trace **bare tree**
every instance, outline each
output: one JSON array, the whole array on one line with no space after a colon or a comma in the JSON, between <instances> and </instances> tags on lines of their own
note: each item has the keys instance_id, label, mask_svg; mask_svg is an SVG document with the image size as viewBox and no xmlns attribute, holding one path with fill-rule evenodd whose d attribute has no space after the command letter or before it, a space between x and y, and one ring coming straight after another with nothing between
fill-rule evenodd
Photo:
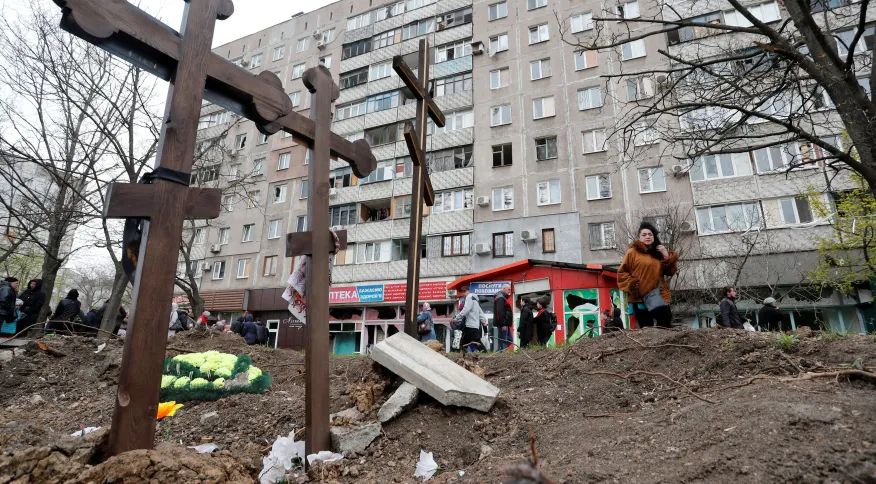
<instances>
[{"instance_id":1,"label":"bare tree","mask_svg":"<svg viewBox=\"0 0 876 484\"><path fill-rule=\"evenodd\" d=\"M621 138L626 160L634 160L655 141L662 141L667 154L681 160L694 160L704 154L746 152L763 148L755 161L771 168L791 169L806 164L824 163L836 170L849 168L860 174L876 194L876 103L871 95L876 84L876 66L873 62L874 27L871 22L876 8L870 1L789 0L746 6L739 0L655 0L642 5L641 11L623 11L624 5L613 11L594 12L591 24L588 19L557 17L562 38L582 52L617 52L622 60L643 56L641 40L655 46L661 62L648 62L644 69L627 69L624 62L613 63L614 71L602 77L624 100L612 136ZM838 143L838 134L846 131L851 142L847 147Z\"/></svg>"}]
</instances>

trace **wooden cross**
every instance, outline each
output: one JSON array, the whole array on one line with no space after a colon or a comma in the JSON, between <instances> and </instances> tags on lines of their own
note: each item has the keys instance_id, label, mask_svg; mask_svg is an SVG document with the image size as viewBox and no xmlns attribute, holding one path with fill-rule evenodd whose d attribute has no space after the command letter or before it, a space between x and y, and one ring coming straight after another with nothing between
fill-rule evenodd
<instances>
[{"instance_id":1,"label":"wooden cross","mask_svg":"<svg viewBox=\"0 0 876 484\"><path fill-rule=\"evenodd\" d=\"M110 437L110 453L153 447L156 415L178 251L184 218L216 218L220 208L219 189L188 188L202 100L206 99L254 121L261 132L271 135L282 129L312 147L315 160L309 167L309 176L314 188L307 205L312 228L310 241L296 241L289 255L309 254L313 257L307 272L309 337L306 358L306 453L329 449L329 407L328 256L334 245L328 227L329 158L334 156L349 162L357 176L366 177L377 166L367 141L351 142L330 132L331 104L340 94L327 69L321 66L306 70L303 81L312 94L311 119L296 113L277 76L267 71L255 75L210 51L215 21L227 18L234 12L231 0L187 0L180 34L124 0L53 0L63 11L61 25L64 29L145 70L171 82L156 160L156 181L150 185L112 184L108 198L105 218L146 218L139 253L137 275L134 287L133 319L126 337Z\"/></svg>"},{"instance_id":2,"label":"wooden cross","mask_svg":"<svg viewBox=\"0 0 876 484\"><path fill-rule=\"evenodd\" d=\"M412 126L410 122L406 123L404 129L404 137L412 159L413 167L407 283L406 287L405 332L412 337L419 339L416 319L418 311L418 291L420 271L420 244L422 236L422 220L424 208L423 202L430 207L434 205L434 192L427 169L426 151L427 115L439 127L445 126L445 117L433 99L429 91L429 42L422 38L419 42L418 65L418 73L416 77L401 56L394 56L393 61L393 68L417 100L416 127Z\"/></svg>"}]
</instances>

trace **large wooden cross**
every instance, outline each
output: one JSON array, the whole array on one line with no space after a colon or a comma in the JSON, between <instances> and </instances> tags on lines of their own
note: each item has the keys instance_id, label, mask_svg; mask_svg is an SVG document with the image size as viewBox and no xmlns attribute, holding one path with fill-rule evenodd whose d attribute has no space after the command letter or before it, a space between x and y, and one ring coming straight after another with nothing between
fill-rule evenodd
<instances>
[{"instance_id":1,"label":"large wooden cross","mask_svg":"<svg viewBox=\"0 0 876 484\"><path fill-rule=\"evenodd\" d=\"M234 13L231 0L187 0L180 33L123 0L54 0L63 10L61 25L64 29L160 77L171 82L155 164L155 181L151 184L112 184L104 216L110 218L145 218L133 298L133 319L126 337L110 437L110 453L153 447L156 415L176 265L184 218L212 218L219 215L220 190L188 188L202 100L206 99L254 121L261 132L271 135L282 129L312 147L315 159L308 169L313 188L307 207L311 226L310 241L294 240L290 255L308 254L312 257L307 272L309 336L306 355L306 453L329 449L329 405L328 258L334 246L328 224L329 160L332 155L348 162L358 177L368 176L377 163L364 139L352 143L330 131L331 104L340 94L327 69L321 66L305 71L304 83L312 94L310 119L295 112L278 76L266 71L255 75L210 51L215 23Z\"/></svg>"},{"instance_id":2,"label":"large wooden cross","mask_svg":"<svg viewBox=\"0 0 876 484\"><path fill-rule=\"evenodd\" d=\"M418 291L420 271L420 245L422 237L422 219L425 205L434 206L434 192L427 168L426 152L427 116L439 127L445 126L445 117L433 99L429 89L429 42L422 38L419 42L418 71L416 77L401 55L393 58L393 68L417 100L415 127L409 122L404 126L404 137L412 159L413 168L408 262L405 315L405 332L412 337L419 339L416 320L418 311Z\"/></svg>"}]
</instances>

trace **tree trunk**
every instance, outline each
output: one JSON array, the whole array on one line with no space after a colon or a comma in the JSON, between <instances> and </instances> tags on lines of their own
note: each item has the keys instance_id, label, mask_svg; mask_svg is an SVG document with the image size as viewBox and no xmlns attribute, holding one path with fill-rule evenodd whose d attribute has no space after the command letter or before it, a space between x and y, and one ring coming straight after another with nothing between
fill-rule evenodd
<instances>
[{"instance_id":1,"label":"tree trunk","mask_svg":"<svg viewBox=\"0 0 876 484\"><path fill-rule=\"evenodd\" d=\"M115 327L117 315L129 281L127 276L122 268L120 262L114 265L116 269L112 291L104 314L99 328L106 331L112 331Z\"/></svg>"}]
</instances>

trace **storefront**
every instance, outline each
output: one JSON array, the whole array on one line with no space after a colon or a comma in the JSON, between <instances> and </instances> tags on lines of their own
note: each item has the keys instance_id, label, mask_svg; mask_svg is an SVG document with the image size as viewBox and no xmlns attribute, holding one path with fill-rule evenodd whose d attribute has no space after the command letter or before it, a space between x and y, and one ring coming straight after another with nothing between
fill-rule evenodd
<instances>
[{"instance_id":1,"label":"storefront","mask_svg":"<svg viewBox=\"0 0 876 484\"><path fill-rule=\"evenodd\" d=\"M483 309L491 320L493 310L492 303L494 295L506 284L511 284L515 302L522 296L532 299L546 296L550 298L550 310L557 315L557 326L548 345L562 344L586 336L598 336L603 330L599 314L606 309L611 311L614 304L620 309L625 328L630 326L624 295L617 287L617 269L596 264L580 264L524 259L503 266L460 278L452 282L448 288L455 290L467 285L472 293L478 295ZM519 317L519 308L515 307L515 327ZM515 328L514 337L517 343L518 336Z\"/></svg>"}]
</instances>

